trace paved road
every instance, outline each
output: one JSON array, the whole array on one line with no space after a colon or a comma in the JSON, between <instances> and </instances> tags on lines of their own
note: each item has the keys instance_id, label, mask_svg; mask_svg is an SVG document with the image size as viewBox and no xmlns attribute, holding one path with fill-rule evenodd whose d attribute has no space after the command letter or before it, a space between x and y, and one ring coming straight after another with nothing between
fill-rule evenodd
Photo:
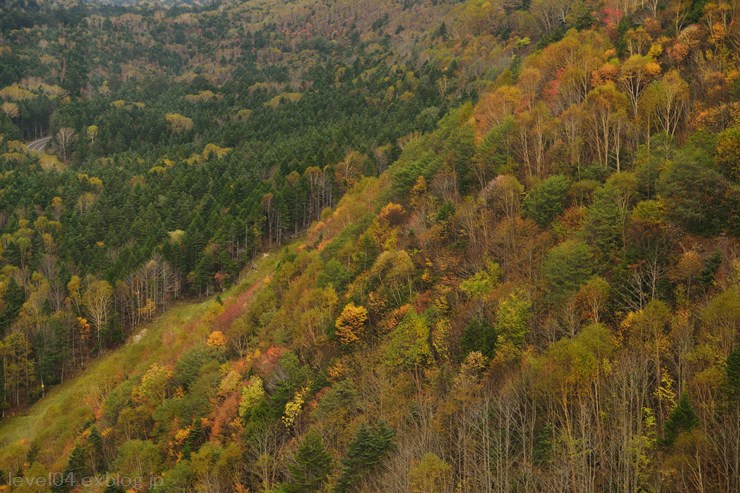
<instances>
[{"instance_id":1,"label":"paved road","mask_svg":"<svg viewBox=\"0 0 740 493\"><path fill-rule=\"evenodd\" d=\"M30 149L38 151L42 151L49 143L51 141L51 137L46 137L39 139L27 144L27 146Z\"/></svg>"}]
</instances>

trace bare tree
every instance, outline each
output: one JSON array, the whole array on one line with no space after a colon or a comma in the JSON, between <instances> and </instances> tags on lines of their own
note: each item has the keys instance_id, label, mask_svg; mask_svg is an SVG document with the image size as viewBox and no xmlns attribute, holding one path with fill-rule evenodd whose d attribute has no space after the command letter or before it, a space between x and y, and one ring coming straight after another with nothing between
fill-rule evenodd
<instances>
[{"instance_id":1,"label":"bare tree","mask_svg":"<svg viewBox=\"0 0 740 493\"><path fill-rule=\"evenodd\" d=\"M62 155L63 162L68 162L68 152L70 147L75 141L77 137L76 132L72 128L66 127L61 127L58 131L55 137L56 143Z\"/></svg>"},{"instance_id":2,"label":"bare tree","mask_svg":"<svg viewBox=\"0 0 740 493\"><path fill-rule=\"evenodd\" d=\"M91 283L88 287L83 297L82 301L96 329L98 348L98 352L100 352L101 346L101 332L107 323L109 310L113 297L113 288L107 281L99 280Z\"/></svg>"}]
</instances>

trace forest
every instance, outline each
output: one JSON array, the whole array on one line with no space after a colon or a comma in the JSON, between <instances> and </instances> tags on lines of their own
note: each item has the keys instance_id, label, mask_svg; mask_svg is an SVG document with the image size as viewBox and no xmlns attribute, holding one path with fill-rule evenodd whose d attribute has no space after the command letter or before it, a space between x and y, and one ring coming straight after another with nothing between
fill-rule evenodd
<instances>
[{"instance_id":1,"label":"forest","mask_svg":"<svg viewBox=\"0 0 740 493\"><path fill-rule=\"evenodd\" d=\"M740 91L738 5L734 0L226 0L199 4L140 1L126 3L8 1L0 11L0 485L1 491L310 492L721 492L740 491ZM42 151L28 144L49 138Z\"/></svg>"}]
</instances>

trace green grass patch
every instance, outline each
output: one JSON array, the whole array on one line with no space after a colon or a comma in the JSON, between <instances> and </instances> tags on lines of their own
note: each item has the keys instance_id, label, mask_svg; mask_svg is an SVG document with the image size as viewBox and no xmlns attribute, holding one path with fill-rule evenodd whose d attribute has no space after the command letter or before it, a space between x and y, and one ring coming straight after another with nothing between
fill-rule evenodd
<instances>
[{"instance_id":1,"label":"green grass patch","mask_svg":"<svg viewBox=\"0 0 740 493\"><path fill-rule=\"evenodd\" d=\"M150 322L139 327L136 333L122 346L110 351L90 363L88 367L77 376L51 389L47 395L27 409L25 413L7 418L0 424L0 468L5 471L17 469L25 460L25 454L30 444L35 443L39 446L41 462L50 466L50 470L59 470L63 468L75 439L88 422L96 418L104 400L111 390L128 376L141 374L155 363L172 367L181 353L200 343L204 343L212 328L208 322L218 304L215 296L203 302L178 303ZM261 281L274 270L276 255L270 255L257 261L257 268L245 271L239 283L220 295L225 305L250 287Z\"/></svg>"}]
</instances>

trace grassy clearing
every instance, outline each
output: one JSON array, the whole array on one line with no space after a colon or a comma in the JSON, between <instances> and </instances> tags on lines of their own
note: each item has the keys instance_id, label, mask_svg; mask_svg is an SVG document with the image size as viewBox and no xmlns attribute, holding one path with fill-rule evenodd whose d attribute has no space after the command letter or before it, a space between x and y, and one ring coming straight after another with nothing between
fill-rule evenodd
<instances>
[{"instance_id":1,"label":"grassy clearing","mask_svg":"<svg viewBox=\"0 0 740 493\"><path fill-rule=\"evenodd\" d=\"M139 332L123 346L111 351L91 363L83 373L50 390L47 395L28 409L24 414L5 419L0 425L0 468L7 471L15 469L23 464L28 444L37 443L40 449L41 461L46 464L52 464L52 470L62 469L76 437L88 421L96 418L108 393L128 375L141 374L154 363L171 366L183 352L199 343L205 342L210 330L214 311L218 305L214 298L198 303L179 303L154 320L140 327ZM246 271L238 284L220 295L225 305L232 303L240 296L243 301L246 289L261 282L274 268L276 254L257 261L257 269Z\"/></svg>"}]
</instances>

